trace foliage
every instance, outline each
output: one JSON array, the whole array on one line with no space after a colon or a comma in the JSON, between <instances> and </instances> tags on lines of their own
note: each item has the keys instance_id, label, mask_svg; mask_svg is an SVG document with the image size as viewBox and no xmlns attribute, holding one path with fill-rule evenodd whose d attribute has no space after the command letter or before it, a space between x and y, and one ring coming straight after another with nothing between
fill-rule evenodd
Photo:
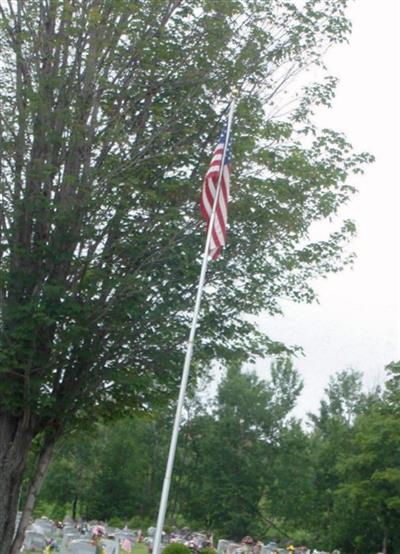
<instances>
[{"instance_id":1,"label":"foliage","mask_svg":"<svg viewBox=\"0 0 400 554\"><path fill-rule=\"evenodd\" d=\"M298 421L291 421L280 433L273 457L269 462L266 482L265 501L262 507L262 512L267 515L272 513L275 518L284 519L286 523L285 528L289 526L296 530L310 524L309 512L314 500L314 484L315 472L311 462L313 451L309 438ZM295 537L293 531L289 533L291 537Z\"/></svg>"},{"instance_id":2,"label":"foliage","mask_svg":"<svg viewBox=\"0 0 400 554\"><path fill-rule=\"evenodd\" d=\"M343 552L381 551L385 535L388 554L397 554L397 527L400 505L400 444L397 412L393 410L391 379L384 391L363 392L358 373L351 370L341 372L331 379L319 411L308 428L289 416L301 383L290 362L282 360L275 363L269 381L260 380L254 373L232 366L222 380L214 404L190 400L186 407L187 418L181 430L167 516L167 527L182 526L213 531L215 537L240 539L249 533L264 540L276 539L283 544L288 540L326 550L337 548ZM154 420L125 420L109 426L98 426L96 435L86 442L91 454L85 482L79 493L79 515L93 518L118 517L134 528L154 525L168 447L171 425L171 416L162 410ZM84 451L73 442L83 440L76 435L58 452L39 500L39 508L72 506L76 488L70 485L79 477L80 466L85 464ZM71 459L78 453L82 458L71 465ZM61 469L69 467L70 473Z\"/></svg>"},{"instance_id":3,"label":"foliage","mask_svg":"<svg viewBox=\"0 0 400 554\"><path fill-rule=\"evenodd\" d=\"M400 361L390 363L386 368L389 375L388 381L386 385L387 393L387 399L391 413L398 414L400 410Z\"/></svg>"},{"instance_id":4,"label":"foliage","mask_svg":"<svg viewBox=\"0 0 400 554\"><path fill-rule=\"evenodd\" d=\"M215 554L216 552L217 551L213 548L207 547L206 548L202 548L201 551L202 554Z\"/></svg>"},{"instance_id":5,"label":"foliage","mask_svg":"<svg viewBox=\"0 0 400 554\"><path fill-rule=\"evenodd\" d=\"M341 483L336 492L339 505L347 504L347 513L358 515L356 521L367 521L372 519L375 523L375 530L367 535L361 526L357 527L353 524L357 547L365 549L379 549L384 544L389 545L396 552L400 547L398 539L398 521L400 514L400 424L397 416L381 413L377 409L359 418L355 427L355 434L352 444L352 448L342 457L338 467L341 475Z\"/></svg>"},{"instance_id":6,"label":"foliage","mask_svg":"<svg viewBox=\"0 0 400 554\"><path fill-rule=\"evenodd\" d=\"M166 554L190 554L190 549L186 546L182 544L176 543L171 543L166 546L163 550Z\"/></svg>"},{"instance_id":7,"label":"foliage","mask_svg":"<svg viewBox=\"0 0 400 554\"><path fill-rule=\"evenodd\" d=\"M121 519L122 518L117 517L113 516L115 517L111 517L108 521L108 523L111 527L122 528L123 528L126 523L127 522Z\"/></svg>"},{"instance_id":8,"label":"foliage","mask_svg":"<svg viewBox=\"0 0 400 554\"><path fill-rule=\"evenodd\" d=\"M129 528L134 529L148 529L152 524L153 526L154 521L152 516L148 515L146 517L138 515L135 515L128 520L127 524ZM137 543L135 544L139 545L142 543ZM147 552L147 548L146 546L146 550Z\"/></svg>"},{"instance_id":9,"label":"foliage","mask_svg":"<svg viewBox=\"0 0 400 554\"><path fill-rule=\"evenodd\" d=\"M71 507L76 501L78 514L88 519L108 520L117 517L126 523L135 515L134 527L148 528L152 522L155 508L158 504L158 496L162 481L162 466L159 462L164 457L168 439L168 431L165 427L171 420L122 420L112 426L98 426L91 439L76 434L65 442L62 448L56 456L39 500L44 499L48 502L55 501L63 506L67 506L67 511L71 514Z\"/></svg>"},{"instance_id":10,"label":"foliage","mask_svg":"<svg viewBox=\"0 0 400 554\"><path fill-rule=\"evenodd\" d=\"M90 488L97 469L96 461L99 453L99 446L93 438L84 433L80 432L74 434L72 439L64 441L59 444L59 451L56 457L57 462L51 466L51 477L46 480L44 487L46 491L44 498L46 498L46 503L51 503L56 504L51 513L46 513L41 500L36 508L36 514L43 514L61 520L68 514L74 519L76 519L78 507L78 502L87 492Z\"/></svg>"},{"instance_id":11,"label":"foliage","mask_svg":"<svg viewBox=\"0 0 400 554\"><path fill-rule=\"evenodd\" d=\"M235 531L239 536L244 534L252 518L257 517L257 508L264 472L260 468L268 464L267 456L271 449L271 443L277 441L284 418L291 408L300 389L299 378L289 362L282 360L273 365L271 382L261 381L254 373L242 372L236 367L230 369L220 387L218 397L212 414L208 414L198 408L182 428L171 492L169 523L176 523L178 514L185 514L185 521L210 529L232 533L236 524L230 522L234 514L243 521ZM126 521L136 516L136 525L151 524L155 520L169 440L171 418L164 412L153 420L124 420L111 426L99 426L91 441L77 435L68 440L56 456L38 503L54 501L64 506L78 497L78 511L81 516L105 520L111 517L119 517ZM82 473L87 471L83 484Z\"/></svg>"},{"instance_id":12,"label":"foliage","mask_svg":"<svg viewBox=\"0 0 400 554\"><path fill-rule=\"evenodd\" d=\"M272 445L276 442L285 417L291 409L301 389L300 378L289 361L281 360L273 366L270 382L259 379L254 372L242 371L235 364L228 368L226 376L219 386L215 407L211 414L197 412L197 417L189 420L182 430L182 445L178 451L176 465L176 482L171 492L176 495L176 509L188 517L199 526L239 539L254 531L259 511L258 507L265 483L265 469L268 465L272 451Z\"/></svg>"},{"instance_id":13,"label":"foliage","mask_svg":"<svg viewBox=\"0 0 400 554\"><path fill-rule=\"evenodd\" d=\"M34 2L21 3L17 13L2 7L2 64L3 252L1 269L2 299L2 407L13 414L29 409L35 432L52 426L57 428L130 409L145 410L152 399L165 397L176 380L199 261L197 254L202 237L195 203L210 144L217 134L218 112L224 111L227 91L233 83L244 92L237 112L235 165L237 188L232 203L231 238L226 257L213 266L212 286L206 293L203 320L199 330L198 358L204 360L272 349L272 341L264 340L240 314L279 311L278 297L284 295L303 301L314 298L308 280L316 274L341 269L343 244L354 229L347 223L322 243L306 242L310 222L334 214L353 192L345 177L358 170L369 157L355 155L339 133L313 130L309 146L302 146L298 138L310 127L309 113L315 103L329 101L335 83L304 92L307 102L286 121L280 121L264 111L261 96L283 86L282 69L289 65L293 74L307 64L319 63L320 47L345 40L348 28L343 1L319 11L308 1L304 13L283 1L273 10L262 2L229 3L222 9L202 1L155 2L148 0L140 8L126 1L69 5L59 2L47 8ZM21 388L22 374L30 385Z\"/></svg>"}]
</instances>

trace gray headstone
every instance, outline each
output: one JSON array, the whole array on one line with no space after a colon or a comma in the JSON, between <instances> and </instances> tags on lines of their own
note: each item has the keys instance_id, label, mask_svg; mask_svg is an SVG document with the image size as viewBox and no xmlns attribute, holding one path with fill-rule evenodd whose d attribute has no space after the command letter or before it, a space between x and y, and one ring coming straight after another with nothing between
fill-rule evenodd
<instances>
[{"instance_id":1,"label":"gray headstone","mask_svg":"<svg viewBox=\"0 0 400 554\"><path fill-rule=\"evenodd\" d=\"M61 546L63 548L62 549L66 550L69 545L70 542L77 539L81 539L80 535L75 529L75 532L68 533L64 533Z\"/></svg>"},{"instance_id":2,"label":"gray headstone","mask_svg":"<svg viewBox=\"0 0 400 554\"><path fill-rule=\"evenodd\" d=\"M136 541L136 537L133 533L132 531L119 530L115 532L115 537L119 539L119 540L123 540L127 538L132 542L130 543L134 544Z\"/></svg>"},{"instance_id":3,"label":"gray headstone","mask_svg":"<svg viewBox=\"0 0 400 554\"><path fill-rule=\"evenodd\" d=\"M225 539L220 539L218 542L217 549L217 553L220 554L225 554L225 553L227 550L227 548L230 543L231 542Z\"/></svg>"},{"instance_id":4,"label":"gray headstone","mask_svg":"<svg viewBox=\"0 0 400 554\"><path fill-rule=\"evenodd\" d=\"M36 532L37 531L27 531L25 535L24 541L24 545L27 550L40 549L44 549L46 545L46 539L44 535L44 534Z\"/></svg>"},{"instance_id":5,"label":"gray headstone","mask_svg":"<svg viewBox=\"0 0 400 554\"><path fill-rule=\"evenodd\" d=\"M230 542L226 550L227 554L236 554L238 550L240 547L240 545L236 543L232 542Z\"/></svg>"},{"instance_id":6,"label":"gray headstone","mask_svg":"<svg viewBox=\"0 0 400 554\"><path fill-rule=\"evenodd\" d=\"M106 550L107 554L118 554L119 552L119 542L116 538L114 539L103 539L102 542Z\"/></svg>"},{"instance_id":7,"label":"gray headstone","mask_svg":"<svg viewBox=\"0 0 400 554\"><path fill-rule=\"evenodd\" d=\"M41 518L36 520L35 520L33 525L41 529L46 536L53 536L55 532L55 527L52 522L49 519L45 518Z\"/></svg>"},{"instance_id":8,"label":"gray headstone","mask_svg":"<svg viewBox=\"0 0 400 554\"><path fill-rule=\"evenodd\" d=\"M83 539L74 539L68 543L67 552L73 554L96 554L96 547L90 541Z\"/></svg>"}]
</instances>

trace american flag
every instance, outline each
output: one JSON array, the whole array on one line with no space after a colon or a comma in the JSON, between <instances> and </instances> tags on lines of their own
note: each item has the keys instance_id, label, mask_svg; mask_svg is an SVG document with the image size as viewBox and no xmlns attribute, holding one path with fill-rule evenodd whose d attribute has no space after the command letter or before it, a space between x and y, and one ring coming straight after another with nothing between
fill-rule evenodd
<instances>
[{"instance_id":1,"label":"american flag","mask_svg":"<svg viewBox=\"0 0 400 554\"><path fill-rule=\"evenodd\" d=\"M229 139L226 152L220 189L216 209L216 213L213 226L209 253L213 260L217 258L226 242L227 230L227 210L229 197L230 179L231 163L232 153L230 140ZM213 206L216 193L219 174L222 161L223 153L227 130L225 128L221 133L218 144L215 149L208 169L204 181L200 204L201 212L207 223L207 228L210 221Z\"/></svg>"}]
</instances>

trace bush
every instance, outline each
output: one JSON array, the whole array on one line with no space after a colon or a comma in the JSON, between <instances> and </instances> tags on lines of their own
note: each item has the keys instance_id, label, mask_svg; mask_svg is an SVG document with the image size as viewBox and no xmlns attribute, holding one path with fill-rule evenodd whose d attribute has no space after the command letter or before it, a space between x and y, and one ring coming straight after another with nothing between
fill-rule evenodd
<instances>
[{"instance_id":1,"label":"bush","mask_svg":"<svg viewBox=\"0 0 400 554\"><path fill-rule=\"evenodd\" d=\"M136 515L137 516L134 516L129 519L127 524L129 528L134 529L141 529L143 534L145 535L147 534L147 530L149 527L154 525L154 522L152 518L148 518Z\"/></svg>"},{"instance_id":2,"label":"bush","mask_svg":"<svg viewBox=\"0 0 400 554\"><path fill-rule=\"evenodd\" d=\"M163 554L191 554L191 550L186 546L182 544L178 543L170 543L162 550Z\"/></svg>"},{"instance_id":3,"label":"bush","mask_svg":"<svg viewBox=\"0 0 400 554\"><path fill-rule=\"evenodd\" d=\"M200 554L216 554L216 550L214 548L208 547L206 547L201 549Z\"/></svg>"},{"instance_id":4,"label":"bush","mask_svg":"<svg viewBox=\"0 0 400 554\"><path fill-rule=\"evenodd\" d=\"M126 521L116 516L114 516L107 520L108 525L112 527L120 528L124 527Z\"/></svg>"}]
</instances>

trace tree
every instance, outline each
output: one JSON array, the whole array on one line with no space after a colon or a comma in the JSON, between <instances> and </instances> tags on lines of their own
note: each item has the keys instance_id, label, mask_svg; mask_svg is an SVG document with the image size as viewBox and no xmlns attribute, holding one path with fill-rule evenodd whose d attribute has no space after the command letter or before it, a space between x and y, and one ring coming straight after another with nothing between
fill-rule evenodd
<instances>
[{"instance_id":1,"label":"tree","mask_svg":"<svg viewBox=\"0 0 400 554\"><path fill-rule=\"evenodd\" d=\"M181 431L169 506L168 523L174 525L181 523L227 532L231 531L229 520L235 515L243 521L236 533L244 532L250 521L254 529L258 515L258 498L264 494L266 478L270 481L274 447L281 448L284 420L293 406L302 385L289 360L281 360L273 365L269 382L258 379L253 373L243 373L236 367L230 369L220 388L220 394L215 400L212 410L195 397L188 400L186 420ZM168 451L172 412L163 410L151 418L131 418L107 425L98 426L91 438L77 433L58 450L39 498L37 513L52 510L55 515L70 513L76 506L80 515L87 518L108 520L115 517L125 522L134 518L154 524L164 468L160 460L165 460ZM236 491L238 506L233 510L229 491ZM227 469L237 463L242 466L239 476Z\"/></svg>"},{"instance_id":2,"label":"tree","mask_svg":"<svg viewBox=\"0 0 400 554\"><path fill-rule=\"evenodd\" d=\"M52 461L46 480L38 498L35 514L61 519L67 514L75 519L79 516L87 519L108 520L115 518L125 522L135 517L138 521L154 524L163 477L163 464L168 450L172 411L163 409L162 413L153 414L151 418L147 417L126 418L106 425L97 425L90 433L82 431L74 433L59 445Z\"/></svg>"},{"instance_id":3,"label":"tree","mask_svg":"<svg viewBox=\"0 0 400 554\"><path fill-rule=\"evenodd\" d=\"M176 467L177 481L171 489L178 488L180 512L198 525L222 533L230 538L239 539L258 528L260 514L259 505L265 491L269 465L271 464L274 445L278 443L284 420L292 408L302 387L299 377L289 360L280 360L273 365L270 381L259 379L255 373L242 371L237 365L231 365L219 387L213 414L201 414L190 420L185 425Z\"/></svg>"},{"instance_id":4,"label":"tree","mask_svg":"<svg viewBox=\"0 0 400 554\"><path fill-rule=\"evenodd\" d=\"M159 502L159 496L162 484L163 473L169 441L171 417L166 417L159 414L153 421L141 418L123 420L111 426L102 427L97 434L97 442L99 446L99 453L96 461L98 469L93 476L90 487L82 504L82 513L86 518L107 520L115 516L126 522L134 516L152 522L156 520L156 512Z\"/></svg>"},{"instance_id":5,"label":"tree","mask_svg":"<svg viewBox=\"0 0 400 554\"><path fill-rule=\"evenodd\" d=\"M1 306L0 439L0 554L9 554L21 481L32 440L40 436L42 446L37 457L37 475L44 475L56 440L65 433L95 420L149 410L154 403L166 400L177 383L198 266L202 237L195 200L210 148L226 106L227 93L234 85L243 93L236 120L235 178L240 184L231 207L230 243L225 257L214 265L205 299L195 366L200 368L213 358L244 357L246 352L259 353L280 349L242 318L242 313L279 312L279 296L311 301L314 296L308 281L317 274L339 270L348 259L342 250L355 227L348 221L323 241L314 243L307 238L311 222L334 214L355 190L345 180L371 158L354 154L342 134L327 130L318 132L310 121L315 104L331 102L335 83L331 78L305 89L289 115L280 115L273 102L281 104L285 85L304 68L319 63L324 47L346 40L350 26L344 14L347 1L308 0L301 9L286 1L236 0L221 2L177 0L92 0L77 2L70 0L14 1L0 5L0 74L1 233L0 298ZM30 487L29 506L33 504L40 478Z\"/></svg>"},{"instance_id":6,"label":"tree","mask_svg":"<svg viewBox=\"0 0 400 554\"><path fill-rule=\"evenodd\" d=\"M395 415L399 413L400 407L400 362L391 362L386 368L389 375L389 379L386 383L386 398L388 407L391 413Z\"/></svg>"},{"instance_id":7,"label":"tree","mask_svg":"<svg viewBox=\"0 0 400 554\"><path fill-rule=\"evenodd\" d=\"M351 534L346 526L348 546L370 550L380 550L385 554L397 552L400 546L398 538L398 523L400 512L400 429L398 417L375 408L370 414L358 417L355 428L355 435L349 450L342 454L338 468L341 479L340 485L336 493L337 499L338 530L343 532L343 522L348 528L351 521Z\"/></svg>"},{"instance_id":8,"label":"tree","mask_svg":"<svg viewBox=\"0 0 400 554\"><path fill-rule=\"evenodd\" d=\"M314 499L314 483L315 473L310 436L301 428L300 422L293 420L283 427L269 464L265 496L265 514L268 518L280 522L280 526L285 530L300 529L312 530L310 514Z\"/></svg>"},{"instance_id":9,"label":"tree","mask_svg":"<svg viewBox=\"0 0 400 554\"><path fill-rule=\"evenodd\" d=\"M325 392L327 397L321 400L319 413L315 415L308 414L314 426L310 437L311 451L311 458L313 466L313 480L312 485L313 495L310 509L307 514L308 524L314 531L317 542L321 547L328 544L331 548L335 547L334 539L336 524L333 516L335 497L335 493L341 481L338 474L337 465L339 458L350 447L356 413L364 403L364 395L362 389L362 374L351 369L340 372L331 378Z\"/></svg>"},{"instance_id":10,"label":"tree","mask_svg":"<svg viewBox=\"0 0 400 554\"><path fill-rule=\"evenodd\" d=\"M397 527L400 505L400 462L399 453L400 449L398 422L399 396L398 363L392 363L387 366L389 377L382 392L378 389L373 393L367 395L355 420L351 441L346 451L339 455L336 469L339 479L339 485L336 491L334 504L336 527L335 532L337 540L344 548L354 548L362 550L380 550L386 553L399 550Z\"/></svg>"},{"instance_id":11,"label":"tree","mask_svg":"<svg viewBox=\"0 0 400 554\"><path fill-rule=\"evenodd\" d=\"M75 521L78 513L82 513L81 505L90 493L94 479L99 469L99 453L101 449L101 445L98 439L98 432L90 434L81 432L70 436L67 440L61 441L54 456L40 495L36 508L47 516L59 520L63 520L66 514L70 514Z\"/></svg>"}]
</instances>

